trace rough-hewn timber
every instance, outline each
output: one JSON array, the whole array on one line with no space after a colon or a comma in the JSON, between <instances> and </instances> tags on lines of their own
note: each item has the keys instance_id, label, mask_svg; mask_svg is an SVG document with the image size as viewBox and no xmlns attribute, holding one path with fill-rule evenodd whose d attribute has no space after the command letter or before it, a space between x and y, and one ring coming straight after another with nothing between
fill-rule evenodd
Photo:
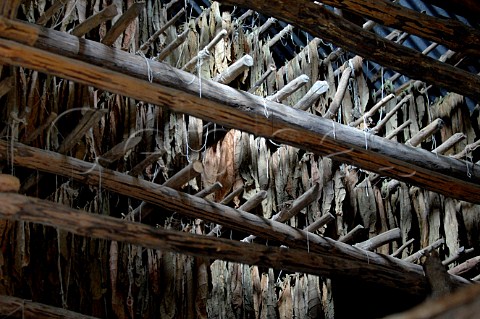
<instances>
[{"instance_id":1,"label":"rough-hewn timber","mask_svg":"<svg viewBox=\"0 0 480 319\"><path fill-rule=\"evenodd\" d=\"M394 270L379 266L372 259L371 263L361 262L341 253L333 247L322 252L314 252L301 249L292 249L245 243L236 241L163 229L106 216L85 213L65 206L34 198L21 195L0 193L0 200L3 204L0 208L0 218L31 222L59 228L77 235L129 243L147 248L158 249L188 254L196 256L244 263L332 277L341 277L383 283L386 278L387 285L398 284L396 288L409 291L414 294L424 292L425 280L421 266L411 264L404 268L404 273L400 269ZM382 256L388 264L394 258ZM405 281L409 281L411 288ZM413 283L412 279L418 280Z\"/></svg>"},{"instance_id":2,"label":"rough-hewn timber","mask_svg":"<svg viewBox=\"0 0 480 319\"><path fill-rule=\"evenodd\" d=\"M292 24L308 32L314 36L319 37L352 52L412 78L439 85L450 91L471 97L477 100L480 99L480 77L425 56L421 53L380 37L335 14L327 9L309 0L277 0L267 1L245 0L221 0L218 2L249 8Z\"/></svg>"},{"instance_id":3,"label":"rough-hewn timber","mask_svg":"<svg viewBox=\"0 0 480 319\"><path fill-rule=\"evenodd\" d=\"M151 61L149 65L153 73L153 83L148 82L148 67L143 58L90 41L67 35L63 33L16 21L0 18L0 37L8 37L14 41L0 40L0 61L49 73L172 109L177 112L189 114L203 119L263 136L325 156L410 183L459 199L480 203L480 173L477 168L468 168L472 175L468 179L466 164L462 161L433 154L425 150L410 147L298 110L207 80L196 81L194 76L162 63ZM265 117L265 108L268 109L269 116ZM201 84L202 98L198 97Z\"/></svg>"},{"instance_id":4,"label":"rough-hewn timber","mask_svg":"<svg viewBox=\"0 0 480 319\"><path fill-rule=\"evenodd\" d=\"M455 51L462 52L467 49L470 53L480 54L480 31L453 19L441 18L434 17L399 5L386 0L367 1L363 0L322 0L323 3L364 16L382 25L404 31L410 34L416 35L446 46L450 49Z\"/></svg>"},{"instance_id":5,"label":"rough-hewn timber","mask_svg":"<svg viewBox=\"0 0 480 319\"><path fill-rule=\"evenodd\" d=\"M299 230L278 222L265 219L252 214L246 213L162 186L124 174L107 169L101 169L100 175L99 166L73 158L16 143L13 148L13 153L6 142L0 140L0 160L6 160L13 155L14 165L25 167L64 176L77 181L91 185L99 185L101 179L102 188L145 201L179 213L192 218L198 218L208 221L217 223L235 230L246 232L263 238L276 240L290 247L309 251L312 255L319 254L325 257L320 268L333 276L346 272L360 280L376 282L415 294L421 294L425 292L426 283L421 267L395 258L367 251ZM331 269L327 269L327 264L331 264Z\"/></svg>"},{"instance_id":6,"label":"rough-hewn timber","mask_svg":"<svg viewBox=\"0 0 480 319\"><path fill-rule=\"evenodd\" d=\"M96 319L96 317L89 316L74 312L64 309L55 307L14 297L4 295L0 295L0 313L3 318L23 318L50 319Z\"/></svg>"}]
</instances>

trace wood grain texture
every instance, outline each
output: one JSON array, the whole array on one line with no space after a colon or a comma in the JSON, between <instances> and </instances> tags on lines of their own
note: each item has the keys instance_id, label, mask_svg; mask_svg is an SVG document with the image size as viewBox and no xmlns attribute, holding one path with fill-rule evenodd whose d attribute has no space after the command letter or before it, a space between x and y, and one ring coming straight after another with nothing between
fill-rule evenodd
<instances>
[{"instance_id":1,"label":"wood grain texture","mask_svg":"<svg viewBox=\"0 0 480 319\"><path fill-rule=\"evenodd\" d=\"M446 46L450 49L458 52L467 51L476 55L480 55L480 31L453 19L434 17L402 6L385 0L322 0L322 3L333 6L340 9L361 15L382 25L404 31L410 34L419 36L423 38Z\"/></svg>"},{"instance_id":2,"label":"wood grain texture","mask_svg":"<svg viewBox=\"0 0 480 319\"><path fill-rule=\"evenodd\" d=\"M436 155L422 149L410 147L298 110L204 79L200 82L192 75L162 63L151 61L149 66L153 73L153 83L148 82L148 67L143 58L90 41L67 35L63 33L16 21L0 18L0 37L8 37L14 41L0 40L0 61L34 69L128 96L229 127L235 128L303 149L347 163L452 197L480 204L480 170L469 166L468 171L473 174L467 178L467 167L464 161ZM269 117L264 115L267 107ZM202 93L199 98L200 84Z\"/></svg>"},{"instance_id":3,"label":"wood grain texture","mask_svg":"<svg viewBox=\"0 0 480 319\"><path fill-rule=\"evenodd\" d=\"M375 257L372 253L363 253L371 258L369 263L359 261L356 257L342 254L343 246L352 250L356 250L348 245L330 243L330 248L315 251L303 249L273 247L257 244L250 244L237 241L199 235L159 228L107 216L86 213L61 205L51 202L21 195L0 193L0 200L3 204L0 208L0 218L11 220L32 222L61 229L77 235L129 243L147 248L169 251L207 258L218 259L291 271L314 274L334 278L339 276L352 279L379 283L389 285L404 291L414 294L424 293L425 280L421 267L413 264L408 267L403 267L403 271L390 269L377 265L378 261L383 259L383 264L394 261L392 257L384 256Z\"/></svg>"},{"instance_id":4,"label":"wood grain texture","mask_svg":"<svg viewBox=\"0 0 480 319\"><path fill-rule=\"evenodd\" d=\"M2 318L26 318L49 319L95 319L96 317L89 316L64 309L55 307L10 296L0 295L0 314L3 315Z\"/></svg>"},{"instance_id":5,"label":"wood grain texture","mask_svg":"<svg viewBox=\"0 0 480 319\"><path fill-rule=\"evenodd\" d=\"M292 24L314 35L354 53L412 78L439 85L450 91L471 97L477 100L480 98L480 77L476 75L437 61L425 56L421 53L385 39L365 30L310 0L277 0L267 1L245 0L222 0L218 2L249 8Z\"/></svg>"},{"instance_id":6,"label":"wood grain texture","mask_svg":"<svg viewBox=\"0 0 480 319\"><path fill-rule=\"evenodd\" d=\"M15 165L64 176L89 185L98 186L101 178L102 188L154 204L166 209L174 211L186 216L220 224L226 227L255 235L259 237L278 241L292 248L308 251L313 255L319 254L325 258L322 262L322 267L316 267L325 270L324 275L334 276L346 273L359 279L374 282L380 282L384 285L409 292L413 294L421 295L425 293L426 281L421 267L395 258L367 251L299 230L278 222L269 220L216 203L212 202L118 172L96 166L90 163L55 153L16 143L13 149L13 159ZM6 160L10 150L9 145L5 141L0 141L0 160ZM328 264L332 266L330 270Z\"/></svg>"}]
</instances>

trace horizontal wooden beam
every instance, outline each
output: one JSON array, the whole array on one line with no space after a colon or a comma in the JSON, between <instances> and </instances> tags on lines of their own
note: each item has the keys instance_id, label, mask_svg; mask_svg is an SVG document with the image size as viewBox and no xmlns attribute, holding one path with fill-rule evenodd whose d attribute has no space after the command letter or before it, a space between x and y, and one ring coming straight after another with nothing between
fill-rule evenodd
<instances>
[{"instance_id":1,"label":"horizontal wooden beam","mask_svg":"<svg viewBox=\"0 0 480 319\"><path fill-rule=\"evenodd\" d=\"M480 31L464 24L457 20L445 18L439 18L428 15L385 0L368 1L366 0L322 0L321 2L343 10L349 11L366 17L382 25L404 31L410 34L419 36L423 38L446 46L450 49L459 52L463 52L467 51L476 55L480 55Z\"/></svg>"},{"instance_id":2,"label":"horizontal wooden beam","mask_svg":"<svg viewBox=\"0 0 480 319\"><path fill-rule=\"evenodd\" d=\"M424 294L427 283L420 266L387 256L367 251L291 227L276 221L269 220L252 214L243 212L224 205L212 202L156 184L108 169L70 157L16 143L10 148L7 142L0 140L0 161L13 160L14 165L63 176L79 182L94 186L100 185L104 189L147 202L178 213L191 218L197 218L210 222L217 223L229 228L263 238L277 241L289 247L309 251L312 256L317 254L324 257L322 262L316 265L317 271L324 271L323 275L335 276L340 275L348 269L348 275L355 276L361 281L378 282L386 286L420 295ZM0 211L8 207L5 201L0 206ZM78 226L77 219L71 220ZM248 260L240 260L247 264Z\"/></svg>"},{"instance_id":3,"label":"horizontal wooden beam","mask_svg":"<svg viewBox=\"0 0 480 319\"><path fill-rule=\"evenodd\" d=\"M0 18L0 37L7 37L13 40L0 40L0 61L63 77L112 92L128 96L226 126L262 136L347 163L452 197L480 204L480 170L475 167L467 167L464 161L436 155L423 149L410 147L332 121L207 80L199 81L194 75L181 71L161 62L147 61L143 58L90 41L33 25ZM148 81L148 74L153 76L152 82ZM467 171L472 175L467 177Z\"/></svg>"},{"instance_id":4,"label":"horizontal wooden beam","mask_svg":"<svg viewBox=\"0 0 480 319\"><path fill-rule=\"evenodd\" d=\"M453 1L449 0L423 0L423 2L431 4L444 9L448 12L452 13L452 12L465 17L475 22L476 23L480 23L480 7L477 0L457 0Z\"/></svg>"},{"instance_id":5,"label":"horizontal wooden beam","mask_svg":"<svg viewBox=\"0 0 480 319\"><path fill-rule=\"evenodd\" d=\"M385 39L371 32L364 30L359 26L335 14L316 2L308 0L275 0L267 1L245 0L219 0L219 2L249 8L267 15L277 18L309 32L312 36L321 38L358 55L392 69L411 78L437 85L451 91L480 100L480 77L476 75L435 60L414 50Z\"/></svg>"},{"instance_id":6,"label":"horizontal wooden beam","mask_svg":"<svg viewBox=\"0 0 480 319\"><path fill-rule=\"evenodd\" d=\"M0 193L0 218L4 219L37 223L58 228L76 235L128 243L148 248L185 254L206 258L217 259L292 271L336 278L340 277L360 281L370 276L370 280L381 284L385 274L390 275L387 269L371 266L378 269L379 273L364 268L369 264L343 258L334 250L313 253L303 249L295 249L244 243L243 242L158 228L107 216L87 213L48 201L16 194L10 194ZM407 286L402 289L412 293L419 293L418 286L425 282L421 266L411 265L412 270L409 275L419 280L410 291ZM384 259L393 259L385 255ZM406 278L402 273L401 277Z\"/></svg>"},{"instance_id":7,"label":"horizontal wooden beam","mask_svg":"<svg viewBox=\"0 0 480 319\"><path fill-rule=\"evenodd\" d=\"M0 315L4 318L26 318L49 319L63 319L67 318L74 319L96 319L97 317L88 316L79 313L56 307L10 296L0 295Z\"/></svg>"}]
</instances>

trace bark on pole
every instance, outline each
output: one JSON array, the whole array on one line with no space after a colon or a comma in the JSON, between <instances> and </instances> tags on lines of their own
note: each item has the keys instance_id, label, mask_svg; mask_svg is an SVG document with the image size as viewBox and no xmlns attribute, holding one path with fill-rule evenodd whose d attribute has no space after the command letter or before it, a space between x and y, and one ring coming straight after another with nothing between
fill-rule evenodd
<instances>
[{"instance_id":1,"label":"bark on pole","mask_svg":"<svg viewBox=\"0 0 480 319\"><path fill-rule=\"evenodd\" d=\"M331 277L340 277L385 284L413 294L424 294L426 282L421 266L410 264L407 269L393 271L387 268L376 265L377 257L369 262L360 262L351 256L342 256L338 249L325 250L321 252L310 252L305 249L292 249L254 244L164 229L102 215L90 214L47 201L21 195L0 193L0 218L11 220L31 222L54 227L70 232L76 235L128 243L148 248L187 254L200 257L219 259L236 262ZM387 256L379 256L386 262L395 260ZM369 257L372 253L364 251Z\"/></svg>"},{"instance_id":2,"label":"bark on pole","mask_svg":"<svg viewBox=\"0 0 480 319\"><path fill-rule=\"evenodd\" d=\"M14 145L12 154L7 142L0 141L0 160L6 160L13 156L14 165L25 167L59 175L90 185L98 186L101 180L102 188L127 196L148 202L192 218L197 218L217 223L235 230L249 233L264 238L278 241L292 248L301 249L310 252L312 256L318 255L322 257L322 262L316 264L315 268L322 269L332 276L346 272L364 281L379 282L387 286L406 291L420 296L425 293L426 283L421 266L413 264L387 256L367 251L296 229L281 223L272 221L219 204L207 201L203 199L121 173L100 167L90 163L56 153L22 145L18 143ZM75 223L75 227L84 228L88 231L90 227L67 218ZM5 204L0 209L12 209L9 205ZM332 267L327 272L328 264ZM248 263L250 261L244 260L240 262ZM297 269L300 273L305 270ZM322 267L317 266L322 263Z\"/></svg>"},{"instance_id":3,"label":"bark on pole","mask_svg":"<svg viewBox=\"0 0 480 319\"><path fill-rule=\"evenodd\" d=\"M10 296L0 295L0 314L3 315L2 318L23 318L50 319L63 319L67 318L74 319L97 319L97 317L89 316L64 309L55 307Z\"/></svg>"},{"instance_id":4,"label":"bark on pole","mask_svg":"<svg viewBox=\"0 0 480 319\"><path fill-rule=\"evenodd\" d=\"M477 99L480 99L480 77L476 75L437 61L431 58L422 55L421 53L384 39L337 15L313 1L307 0L275 0L267 1L245 0L220 0L221 3L245 7L282 20L306 31L315 37L319 37L344 49L392 69L411 78L421 80L428 83L435 83L451 91ZM459 81L464 85L458 85Z\"/></svg>"},{"instance_id":5,"label":"bark on pole","mask_svg":"<svg viewBox=\"0 0 480 319\"><path fill-rule=\"evenodd\" d=\"M90 41L22 22L0 18L0 36L11 40L0 40L0 61L29 68L70 79L113 92L128 96L200 118L269 138L279 142L297 147L378 173L385 176L389 176L454 198L480 203L480 172L476 167L468 169L471 176L467 177L467 168L464 162L431 153L422 149L413 148L324 119L317 116L206 80L192 82L192 75L162 63L151 61L147 64L143 58ZM153 84L148 81L149 69L153 75ZM264 115L267 108L269 116ZM202 98L198 97L201 90Z\"/></svg>"}]
</instances>

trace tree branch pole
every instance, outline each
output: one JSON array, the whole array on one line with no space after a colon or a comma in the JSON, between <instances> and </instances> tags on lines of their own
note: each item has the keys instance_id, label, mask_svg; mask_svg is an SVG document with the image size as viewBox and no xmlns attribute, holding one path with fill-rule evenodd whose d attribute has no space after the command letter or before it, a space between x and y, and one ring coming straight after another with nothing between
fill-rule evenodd
<instances>
[{"instance_id":1,"label":"tree branch pole","mask_svg":"<svg viewBox=\"0 0 480 319\"><path fill-rule=\"evenodd\" d=\"M202 98L199 97L200 83L191 80L193 75L174 68L166 64L152 61L147 66L143 58L90 41L53 30L0 17L0 37L9 37L12 41L0 39L0 61L33 69L62 77L141 100L229 127L235 128L335 159L386 176L390 176L454 198L480 203L480 170L470 168L472 175L467 179L466 163L417 148L413 148L301 111L207 80L202 81ZM149 68L154 76L151 84L148 80ZM269 116L265 117L265 107L269 112Z\"/></svg>"},{"instance_id":2,"label":"tree branch pole","mask_svg":"<svg viewBox=\"0 0 480 319\"><path fill-rule=\"evenodd\" d=\"M102 23L110 20L118 14L117 8L115 4L111 4L96 14L91 16L75 27L71 32L71 34L80 37L84 36L87 33L98 26Z\"/></svg>"},{"instance_id":3,"label":"tree branch pole","mask_svg":"<svg viewBox=\"0 0 480 319\"><path fill-rule=\"evenodd\" d=\"M337 15L313 1L307 0L275 0L267 1L245 0L220 0L219 2L248 8L279 19L309 32L312 36L321 38L353 53L392 69L414 79L418 79L428 83L435 83L450 91L471 97L476 100L480 100L480 77L468 72L440 62L423 55L419 52L384 39L373 33L364 30L359 26ZM464 85L458 85L459 81Z\"/></svg>"},{"instance_id":4,"label":"tree branch pole","mask_svg":"<svg viewBox=\"0 0 480 319\"><path fill-rule=\"evenodd\" d=\"M384 26L404 31L410 34L416 35L429 40L440 43L453 50L458 51L465 51L466 49L475 52L477 56L480 52L480 33L478 30L468 26L457 20L445 18L434 17L405 7L386 0L377 0L373 2L362 0L324 0L322 3L360 15L372 20Z\"/></svg>"},{"instance_id":5,"label":"tree branch pole","mask_svg":"<svg viewBox=\"0 0 480 319\"><path fill-rule=\"evenodd\" d=\"M97 317L88 316L61 308L55 307L10 296L0 295L0 314L3 315L2 318L26 318L49 319L63 319L67 318L74 319L96 319Z\"/></svg>"},{"instance_id":6,"label":"tree branch pole","mask_svg":"<svg viewBox=\"0 0 480 319\"><path fill-rule=\"evenodd\" d=\"M322 261L316 264L315 268L324 269L328 263L333 265L337 269L349 269L348 273L363 280L375 282L381 282L387 286L393 287L421 295L425 293L426 281L421 267L401 260L367 251L299 230L278 222L268 220L252 214L242 212L226 206L208 201L156 184L89 163L53 152L42 150L17 143L13 145L13 153L7 142L0 140L0 161L13 161L14 165L59 175L93 186L97 186L101 184L102 188L147 202L192 218L197 218L216 223L235 230L252 234L266 239L275 240L292 248L297 248L307 251L307 239L309 250L312 256L318 255L323 256ZM75 227L83 228L77 220L67 218L62 214L60 219L73 222ZM9 205L3 204L0 209L8 209Z\"/></svg>"},{"instance_id":7,"label":"tree branch pole","mask_svg":"<svg viewBox=\"0 0 480 319\"><path fill-rule=\"evenodd\" d=\"M61 229L75 235L127 243L147 248L186 254L205 258L218 259L296 272L307 273L334 278L342 277L358 281L373 281L377 283L384 283L383 278L392 276L388 270L379 268L377 273L371 273L363 267L357 268L358 263L339 258L335 250L318 253L309 252L305 249L295 249L243 243L243 242L187 233L159 228L102 215L90 214L51 202L21 195L0 193L0 218L4 219L36 223ZM415 272L402 273L398 274L400 280L410 276L420 281L410 288L403 283L394 288L413 294L425 293L425 280L421 266L411 265ZM363 263L370 268L376 267ZM384 255L384 259L393 259ZM310 237L315 236L310 233Z\"/></svg>"}]
</instances>

